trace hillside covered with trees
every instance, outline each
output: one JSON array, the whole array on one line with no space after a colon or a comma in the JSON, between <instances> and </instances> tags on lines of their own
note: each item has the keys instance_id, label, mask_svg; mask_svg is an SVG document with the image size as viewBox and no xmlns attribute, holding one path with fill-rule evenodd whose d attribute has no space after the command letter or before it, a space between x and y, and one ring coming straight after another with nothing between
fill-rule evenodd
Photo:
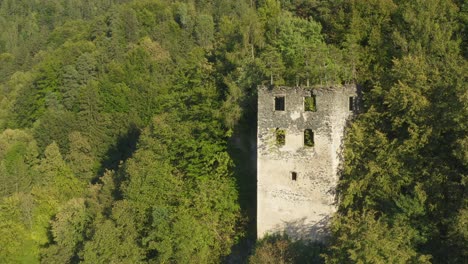
<instances>
[{"instance_id":1,"label":"hillside covered with trees","mask_svg":"<svg viewBox=\"0 0 468 264\"><path fill-rule=\"evenodd\" d=\"M468 63L468 2L463 0L238 0L0 0L0 263L213 263L238 261L256 263L423 263L465 263L468 258ZM333 221L330 241L323 245L306 245L277 236L258 243L251 253L245 243L253 240L255 215L255 165L250 155L255 146L256 86L271 83L278 85L298 85L356 83L363 91L363 111L348 129L345 145L345 162L339 186L340 208Z\"/></svg>"}]
</instances>

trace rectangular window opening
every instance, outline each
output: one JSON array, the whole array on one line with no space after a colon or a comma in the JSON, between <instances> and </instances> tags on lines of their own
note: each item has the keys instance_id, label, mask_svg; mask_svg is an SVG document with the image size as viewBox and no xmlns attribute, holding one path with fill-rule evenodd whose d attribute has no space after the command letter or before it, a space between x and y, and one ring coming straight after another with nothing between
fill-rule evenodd
<instances>
[{"instance_id":1,"label":"rectangular window opening","mask_svg":"<svg viewBox=\"0 0 468 264\"><path fill-rule=\"evenodd\" d=\"M297 172L291 172L291 178L293 181L297 181Z\"/></svg>"},{"instance_id":2,"label":"rectangular window opening","mask_svg":"<svg viewBox=\"0 0 468 264\"><path fill-rule=\"evenodd\" d=\"M286 145L285 144L285 130L277 128L276 131L276 144L280 146Z\"/></svg>"},{"instance_id":3,"label":"rectangular window opening","mask_svg":"<svg viewBox=\"0 0 468 264\"><path fill-rule=\"evenodd\" d=\"M317 110L316 105L316 97L313 95L305 97L304 98L304 111L310 111L315 112Z\"/></svg>"},{"instance_id":4,"label":"rectangular window opening","mask_svg":"<svg viewBox=\"0 0 468 264\"><path fill-rule=\"evenodd\" d=\"M355 110L355 106L354 97L349 97L349 111L353 111Z\"/></svg>"},{"instance_id":5,"label":"rectangular window opening","mask_svg":"<svg viewBox=\"0 0 468 264\"><path fill-rule=\"evenodd\" d=\"M307 147L313 147L314 145L314 134L312 130L310 129L306 129L304 132L304 145Z\"/></svg>"},{"instance_id":6,"label":"rectangular window opening","mask_svg":"<svg viewBox=\"0 0 468 264\"><path fill-rule=\"evenodd\" d=\"M275 111L284 111L285 109L285 97L283 96L276 96L275 99Z\"/></svg>"}]
</instances>

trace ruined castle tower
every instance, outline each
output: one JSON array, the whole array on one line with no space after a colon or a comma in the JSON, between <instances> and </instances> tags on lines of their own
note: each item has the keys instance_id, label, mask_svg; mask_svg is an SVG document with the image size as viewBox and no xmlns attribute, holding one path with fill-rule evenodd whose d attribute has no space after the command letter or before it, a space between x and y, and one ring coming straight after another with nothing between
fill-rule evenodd
<instances>
[{"instance_id":1,"label":"ruined castle tower","mask_svg":"<svg viewBox=\"0 0 468 264\"><path fill-rule=\"evenodd\" d=\"M257 236L261 239L266 233L285 232L292 238L300 239L321 240L327 233L327 225L330 218L337 208L335 191L338 180L338 172L342 158L342 144L346 122L353 116L357 103L357 91L354 85L348 86L320 87L258 87L257 167Z\"/></svg>"}]
</instances>

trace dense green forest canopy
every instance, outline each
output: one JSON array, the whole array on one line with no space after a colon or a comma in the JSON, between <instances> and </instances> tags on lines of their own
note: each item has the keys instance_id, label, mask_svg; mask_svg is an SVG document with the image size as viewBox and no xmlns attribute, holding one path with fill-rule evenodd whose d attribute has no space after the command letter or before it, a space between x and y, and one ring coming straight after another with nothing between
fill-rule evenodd
<instances>
[{"instance_id":1,"label":"dense green forest canopy","mask_svg":"<svg viewBox=\"0 0 468 264\"><path fill-rule=\"evenodd\" d=\"M316 263L464 263L468 257L468 204L466 186L468 182L468 2L463 0L238 0L0 0L0 263L216 263L221 261L261 263ZM339 186L340 208L333 221L331 240L325 245L300 244L279 236L259 242L250 259L238 246L255 234L251 224L255 219L255 168L251 156L255 136L256 87L260 84L289 85L335 84L356 82L362 90L363 112L348 129L345 145L345 162Z\"/></svg>"}]
</instances>

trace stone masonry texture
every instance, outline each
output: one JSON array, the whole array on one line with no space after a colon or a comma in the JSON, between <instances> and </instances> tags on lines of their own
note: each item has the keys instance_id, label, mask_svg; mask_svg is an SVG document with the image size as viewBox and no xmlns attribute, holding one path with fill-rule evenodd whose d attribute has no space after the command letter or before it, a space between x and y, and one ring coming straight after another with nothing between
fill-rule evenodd
<instances>
[{"instance_id":1,"label":"stone masonry texture","mask_svg":"<svg viewBox=\"0 0 468 264\"><path fill-rule=\"evenodd\" d=\"M352 85L327 87L272 87L258 86L257 155L257 237L262 238L268 233L285 233L294 239L303 239L319 241L324 240L328 234L327 227L331 217L336 210L337 206L335 191L337 185L339 172L342 161L342 146L346 124L353 116L355 109L350 109L350 104L355 107L357 103L357 95L356 86ZM304 111L304 97L315 96L316 111ZM314 136L314 145L310 147L304 145L304 133L305 129L312 129ZM276 129L285 130L285 145L278 145L276 139ZM285 102L284 111L275 111L275 97L284 97ZM293 173L297 176L294 180Z\"/></svg>"}]
</instances>

